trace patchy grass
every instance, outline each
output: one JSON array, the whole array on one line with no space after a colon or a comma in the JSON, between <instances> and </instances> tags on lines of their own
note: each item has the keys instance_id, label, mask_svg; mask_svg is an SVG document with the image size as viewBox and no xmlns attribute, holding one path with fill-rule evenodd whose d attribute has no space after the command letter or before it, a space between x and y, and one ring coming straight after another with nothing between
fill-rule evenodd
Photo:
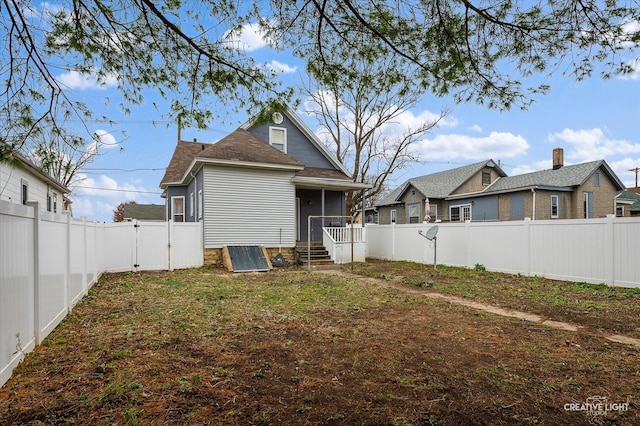
<instances>
[{"instance_id":1,"label":"patchy grass","mask_svg":"<svg viewBox=\"0 0 640 426\"><path fill-rule=\"evenodd\" d=\"M565 411L565 403L582 402L593 396L607 396L610 403L632 402L627 412L609 412L598 420L620 424L640 423L638 349L605 341L595 329L571 333L425 298L368 280L288 269L256 274L229 274L216 269L204 269L173 272L105 275L59 327L17 367L11 380L0 389L0 424L357 424L424 425L441 424L588 424L592 419L587 413ZM613 309L623 324L637 321L638 296L604 288L444 267L437 271L409 263L376 263L357 266L356 273L429 291L439 291L534 312L554 299L559 313L569 309L578 323Z\"/></svg>"},{"instance_id":2,"label":"patchy grass","mask_svg":"<svg viewBox=\"0 0 640 426\"><path fill-rule=\"evenodd\" d=\"M396 262L370 261L366 263L354 264L354 273L375 278L384 275L386 280L398 282L410 287L420 287L428 290L462 297L498 306L536 314L555 320L575 323L607 334L623 334L640 339L640 288L630 288L610 287L604 284L575 283L548 279L536 276L528 277L486 271L477 265L472 269L438 266L436 270L432 266L409 262Z\"/></svg>"}]
</instances>

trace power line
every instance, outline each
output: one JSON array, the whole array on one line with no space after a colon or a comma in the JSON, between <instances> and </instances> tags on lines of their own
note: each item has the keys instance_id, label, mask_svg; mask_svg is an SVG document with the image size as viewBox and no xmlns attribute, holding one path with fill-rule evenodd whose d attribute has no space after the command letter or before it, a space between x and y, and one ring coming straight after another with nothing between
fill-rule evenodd
<instances>
[{"instance_id":1,"label":"power line","mask_svg":"<svg viewBox=\"0 0 640 426\"><path fill-rule=\"evenodd\" d=\"M79 186L75 188L78 189L89 189L106 191L121 192L129 192L136 193L149 194L160 195L163 193L161 192L146 191L136 190L121 189L105 188L93 187L83 186Z\"/></svg>"}]
</instances>

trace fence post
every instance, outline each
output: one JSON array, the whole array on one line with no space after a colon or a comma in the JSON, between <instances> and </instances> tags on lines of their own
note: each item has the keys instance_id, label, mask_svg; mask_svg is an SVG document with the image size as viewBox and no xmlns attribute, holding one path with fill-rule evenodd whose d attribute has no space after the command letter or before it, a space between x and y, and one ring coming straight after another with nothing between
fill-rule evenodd
<instances>
[{"instance_id":1,"label":"fence post","mask_svg":"<svg viewBox=\"0 0 640 426\"><path fill-rule=\"evenodd\" d=\"M531 266L531 218L525 216L524 221L523 234L523 257L524 255L523 264L524 269L523 274L526 276L530 276Z\"/></svg>"},{"instance_id":2,"label":"fence post","mask_svg":"<svg viewBox=\"0 0 640 426\"><path fill-rule=\"evenodd\" d=\"M70 305L71 305L69 297L70 292L69 287L71 283L71 244L72 234L71 230L72 226L72 218L71 211L67 210L62 213L66 216L66 248L65 246L66 254L65 277L64 296L64 300L66 305L66 309L67 313L70 312Z\"/></svg>"},{"instance_id":3,"label":"fence post","mask_svg":"<svg viewBox=\"0 0 640 426\"><path fill-rule=\"evenodd\" d=\"M88 259L87 252L88 247L87 236L87 221L86 217L82 217L82 231L83 236L82 238L83 252L82 275L82 289L83 295L88 295L87 270L87 257Z\"/></svg>"},{"instance_id":4,"label":"fence post","mask_svg":"<svg viewBox=\"0 0 640 426\"><path fill-rule=\"evenodd\" d=\"M612 214L606 215L606 220L604 238L604 256L605 266L604 264L605 272L605 282L610 286L615 286L615 243L614 220L615 216Z\"/></svg>"},{"instance_id":5,"label":"fence post","mask_svg":"<svg viewBox=\"0 0 640 426\"><path fill-rule=\"evenodd\" d=\"M174 271L174 249L173 245L174 237L174 223L172 219L167 222L168 230L168 237L167 250L169 259L168 266L170 271Z\"/></svg>"},{"instance_id":6,"label":"fence post","mask_svg":"<svg viewBox=\"0 0 640 426\"><path fill-rule=\"evenodd\" d=\"M392 245L391 260L393 261L397 260L395 258L395 245L396 241L395 228L395 222L392 222L391 225L391 237Z\"/></svg>"},{"instance_id":7,"label":"fence post","mask_svg":"<svg viewBox=\"0 0 640 426\"><path fill-rule=\"evenodd\" d=\"M27 201L26 205L34 209L33 234L33 263L34 285L33 301L34 311L34 334L36 346L41 343L42 336L40 322L41 315L40 314L40 286L41 282L40 263L40 236L41 214L39 207L39 202L35 201Z\"/></svg>"}]
</instances>

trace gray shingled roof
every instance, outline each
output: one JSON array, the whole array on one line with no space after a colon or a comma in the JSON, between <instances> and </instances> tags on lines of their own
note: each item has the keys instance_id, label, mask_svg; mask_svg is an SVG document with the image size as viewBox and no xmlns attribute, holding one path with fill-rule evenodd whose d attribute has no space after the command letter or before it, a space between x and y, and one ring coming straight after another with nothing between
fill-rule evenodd
<instances>
[{"instance_id":1,"label":"gray shingled roof","mask_svg":"<svg viewBox=\"0 0 640 426\"><path fill-rule=\"evenodd\" d=\"M123 207L123 218L126 219L149 220L164 221L165 219L166 208L164 205L148 204L135 204L125 203Z\"/></svg>"},{"instance_id":2,"label":"gray shingled roof","mask_svg":"<svg viewBox=\"0 0 640 426\"><path fill-rule=\"evenodd\" d=\"M480 162L444 171L417 177L409 179L397 188L392 191L376 205L380 206L396 204L400 196L409 185L413 186L425 196L429 198L444 198L450 195L470 178L481 170L488 164L494 164L498 170L500 168L491 160L485 160ZM499 173L505 175L500 169Z\"/></svg>"},{"instance_id":3,"label":"gray shingled roof","mask_svg":"<svg viewBox=\"0 0 640 426\"><path fill-rule=\"evenodd\" d=\"M482 193L487 194L499 192L507 192L520 189L534 187L570 188L582 185L596 170L602 166L609 174L612 179L618 183L620 189L625 187L612 172L603 160L589 162L574 165L564 166L555 170L552 169L501 178L496 181Z\"/></svg>"},{"instance_id":4,"label":"gray shingled roof","mask_svg":"<svg viewBox=\"0 0 640 426\"><path fill-rule=\"evenodd\" d=\"M625 208L630 211L640 211L640 194L634 191L630 190L622 190L617 197L620 200L626 200L632 203Z\"/></svg>"}]
</instances>

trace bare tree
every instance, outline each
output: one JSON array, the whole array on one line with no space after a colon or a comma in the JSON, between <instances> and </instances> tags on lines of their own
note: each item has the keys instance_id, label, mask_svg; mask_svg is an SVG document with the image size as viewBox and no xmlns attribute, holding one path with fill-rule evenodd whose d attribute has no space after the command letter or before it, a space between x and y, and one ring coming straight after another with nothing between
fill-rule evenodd
<instances>
[{"instance_id":1,"label":"bare tree","mask_svg":"<svg viewBox=\"0 0 640 426\"><path fill-rule=\"evenodd\" d=\"M320 133L326 145L349 170L355 182L369 183L373 187L365 193L365 205L370 206L387 187L388 180L395 171L419 160L412 145L436 126L447 114L446 110L415 123L406 125L401 122L402 115L416 106L423 96L412 88L411 67L404 66L393 57L380 59L374 56L351 59L350 54L341 57L343 68L348 70L350 75L314 72L312 67L309 72L317 77L304 90L310 101L305 104L305 109L316 116L321 128ZM351 215L362 205L362 192L352 192L347 195L347 209Z\"/></svg>"},{"instance_id":2,"label":"bare tree","mask_svg":"<svg viewBox=\"0 0 640 426\"><path fill-rule=\"evenodd\" d=\"M115 223L124 221L124 211L125 205L137 204L137 202L132 200L128 201L119 203L116 208L113 212L113 222Z\"/></svg>"}]
</instances>

